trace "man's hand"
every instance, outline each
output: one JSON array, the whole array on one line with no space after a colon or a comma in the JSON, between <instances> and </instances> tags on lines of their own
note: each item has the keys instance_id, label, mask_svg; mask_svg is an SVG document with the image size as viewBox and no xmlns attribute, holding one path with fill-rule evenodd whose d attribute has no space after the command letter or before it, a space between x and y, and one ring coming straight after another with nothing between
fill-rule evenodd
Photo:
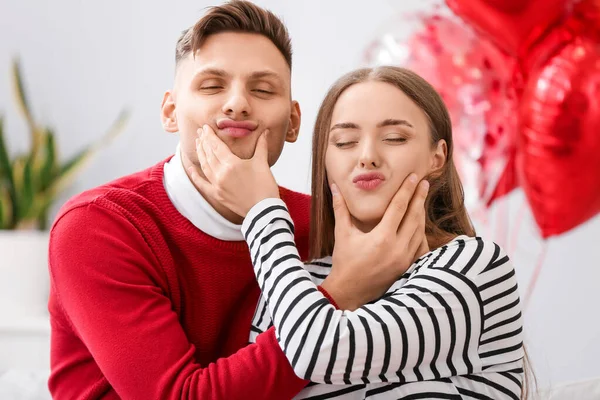
<instances>
[{"instance_id":1,"label":"man's hand","mask_svg":"<svg viewBox=\"0 0 600 400\"><path fill-rule=\"evenodd\" d=\"M202 178L193 167L189 168L191 178L198 188L212 197L240 216L245 217L251 208L262 200L269 198L279 198L279 190L269 166L268 161L267 130L262 134L258 140L255 152L252 158L247 160L241 159L232 153L226 144L221 141L209 125L204 125L196 142L196 148L201 168L207 179Z\"/></svg>"},{"instance_id":2,"label":"man's hand","mask_svg":"<svg viewBox=\"0 0 600 400\"><path fill-rule=\"evenodd\" d=\"M341 309L353 310L382 296L385 292L410 266L415 260L429 251L425 231L425 216L424 203L430 186L426 180L417 184L417 175L411 174L404 182L390 203L380 223L370 233L363 233L352 224L350 215L345 202L338 189L332 184L333 202L335 221L335 243L333 255L333 266L330 274L321 285L332 297Z\"/></svg>"}]
</instances>

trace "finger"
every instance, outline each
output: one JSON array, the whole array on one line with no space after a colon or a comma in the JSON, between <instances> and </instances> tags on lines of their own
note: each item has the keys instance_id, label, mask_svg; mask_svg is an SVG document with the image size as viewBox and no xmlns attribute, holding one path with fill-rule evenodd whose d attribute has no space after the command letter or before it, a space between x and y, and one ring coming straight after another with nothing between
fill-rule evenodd
<instances>
[{"instance_id":1,"label":"finger","mask_svg":"<svg viewBox=\"0 0 600 400\"><path fill-rule=\"evenodd\" d=\"M341 237L342 233L348 232L351 225L351 220L349 211L348 211L346 203L338 188L336 184L332 184L331 187L332 199L335 224L334 234L336 238Z\"/></svg>"},{"instance_id":2,"label":"finger","mask_svg":"<svg viewBox=\"0 0 600 400\"><path fill-rule=\"evenodd\" d=\"M426 180L422 180L419 184L410 202L408 209L403 218L398 231L398 236L402 243L409 243L410 239L419 226L424 226L425 218L425 202L429 188L429 184ZM421 242L420 238L417 243L417 244Z\"/></svg>"},{"instance_id":3,"label":"finger","mask_svg":"<svg viewBox=\"0 0 600 400\"><path fill-rule=\"evenodd\" d=\"M200 136L200 140L201 146L205 154L207 161L211 168L215 166L220 161L214 153L214 149L218 146L218 141L214 140L214 136L212 129L207 125L203 125Z\"/></svg>"},{"instance_id":4,"label":"finger","mask_svg":"<svg viewBox=\"0 0 600 400\"><path fill-rule=\"evenodd\" d=\"M208 146L212 151L216 160L222 162L229 160L230 158L234 156L228 146L218 137L214 131L209 125L205 124L202 129L202 135L201 137L202 141L206 142Z\"/></svg>"},{"instance_id":5,"label":"finger","mask_svg":"<svg viewBox=\"0 0 600 400\"><path fill-rule=\"evenodd\" d=\"M209 143L207 140L200 139L202 149L205 155L206 160L208 165L213 172L218 172L221 165L220 160L215 156L213 147Z\"/></svg>"},{"instance_id":6,"label":"finger","mask_svg":"<svg viewBox=\"0 0 600 400\"><path fill-rule=\"evenodd\" d=\"M207 154L205 153L204 146L200 139L196 139L196 150L198 157L200 167L207 180L212 183L214 176L213 171L207 158Z\"/></svg>"},{"instance_id":7,"label":"finger","mask_svg":"<svg viewBox=\"0 0 600 400\"><path fill-rule=\"evenodd\" d=\"M268 163L268 139L269 131L267 128L261 135L258 140L254 154L252 159L257 159Z\"/></svg>"},{"instance_id":8,"label":"finger","mask_svg":"<svg viewBox=\"0 0 600 400\"><path fill-rule=\"evenodd\" d=\"M203 195L208 196L212 198L217 198L215 189L206 178L201 177L194 166L189 166L188 170L190 178L195 186Z\"/></svg>"},{"instance_id":9,"label":"finger","mask_svg":"<svg viewBox=\"0 0 600 400\"><path fill-rule=\"evenodd\" d=\"M422 242L422 237L424 234L424 223L420 222L425 219L420 217L417 224L408 244L408 254L415 254Z\"/></svg>"},{"instance_id":10,"label":"finger","mask_svg":"<svg viewBox=\"0 0 600 400\"><path fill-rule=\"evenodd\" d=\"M419 258L430 252L430 249L429 244L425 235L423 235L423 239L415 255L415 259Z\"/></svg>"},{"instance_id":11,"label":"finger","mask_svg":"<svg viewBox=\"0 0 600 400\"><path fill-rule=\"evenodd\" d=\"M389 232L397 232L407 210L416 188L418 180L416 174L411 173L404 181L390 202L383 216L381 221L375 229L383 229Z\"/></svg>"},{"instance_id":12,"label":"finger","mask_svg":"<svg viewBox=\"0 0 600 400\"><path fill-rule=\"evenodd\" d=\"M412 261L413 262L417 260L420 257L429 252L429 248L427 239L425 231L426 222L425 213L423 209L423 214L424 218L419 218L419 223L412 237L408 246L407 254L414 255Z\"/></svg>"}]
</instances>

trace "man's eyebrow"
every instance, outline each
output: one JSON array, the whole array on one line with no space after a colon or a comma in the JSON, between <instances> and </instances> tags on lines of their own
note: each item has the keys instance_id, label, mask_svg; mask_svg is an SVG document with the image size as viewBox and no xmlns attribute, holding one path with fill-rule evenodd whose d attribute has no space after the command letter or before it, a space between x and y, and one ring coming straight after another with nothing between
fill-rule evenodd
<instances>
[{"instance_id":1,"label":"man's eyebrow","mask_svg":"<svg viewBox=\"0 0 600 400\"><path fill-rule=\"evenodd\" d=\"M225 70L217 68L206 68L198 70L194 74L194 78L195 78L202 75L210 75L220 77L226 77L230 75L225 71Z\"/></svg>"},{"instance_id":2,"label":"man's eyebrow","mask_svg":"<svg viewBox=\"0 0 600 400\"><path fill-rule=\"evenodd\" d=\"M277 83L283 84L283 79L276 72L269 70L264 70L260 71L256 71L250 74L249 78L252 80L256 80L264 78L272 78L279 82Z\"/></svg>"}]
</instances>

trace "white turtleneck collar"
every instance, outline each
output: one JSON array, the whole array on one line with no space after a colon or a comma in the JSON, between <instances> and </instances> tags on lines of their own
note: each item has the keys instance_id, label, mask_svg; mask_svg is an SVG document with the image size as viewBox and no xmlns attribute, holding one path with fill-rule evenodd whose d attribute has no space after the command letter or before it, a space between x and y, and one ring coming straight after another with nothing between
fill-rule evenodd
<instances>
[{"instance_id":1,"label":"white turtleneck collar","mask_svg":"<svg viewBox=\"0 0 600 400\"><path fill-rule=\"evenodd\" d=\"M183 166L179 143L174 156L170 161L164 164L164 178L163 182L168 196L178 211L194 225L199 229L209 235L221 240L228 241L243 241L244 239L241 230L241 225L234 224L226 219L215 210L204 198L198 191L190 180Z\"/></svg>"}]
</instances>

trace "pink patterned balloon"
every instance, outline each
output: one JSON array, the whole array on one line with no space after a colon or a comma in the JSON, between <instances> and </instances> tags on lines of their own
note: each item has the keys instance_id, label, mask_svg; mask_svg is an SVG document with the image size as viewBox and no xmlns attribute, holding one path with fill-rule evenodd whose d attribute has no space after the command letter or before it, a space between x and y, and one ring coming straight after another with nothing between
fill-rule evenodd
<instances>
[{"instance_id":1,"label":"pink patterned balloon","mask_svg":"<svg viewBox=\"0 0 600 400\"><path fill-rule=\"evenodd\" d=\"M442 96L449 110L453 125L455 148L455 159L465 190L467 205L473 209L486 207L496 198L511 191L516 185L513 163L517 123L517 107L511 78L515 67L514 61L506 56L488 41L483 40L460 20L450 16L417 14L411 17L402 16L405 27L407 19L417 25L409 36L388 32L373 43L366 53L366 62L371 65L392 64L410 68L430 82Z\"/></svg>"}]
</instances>

